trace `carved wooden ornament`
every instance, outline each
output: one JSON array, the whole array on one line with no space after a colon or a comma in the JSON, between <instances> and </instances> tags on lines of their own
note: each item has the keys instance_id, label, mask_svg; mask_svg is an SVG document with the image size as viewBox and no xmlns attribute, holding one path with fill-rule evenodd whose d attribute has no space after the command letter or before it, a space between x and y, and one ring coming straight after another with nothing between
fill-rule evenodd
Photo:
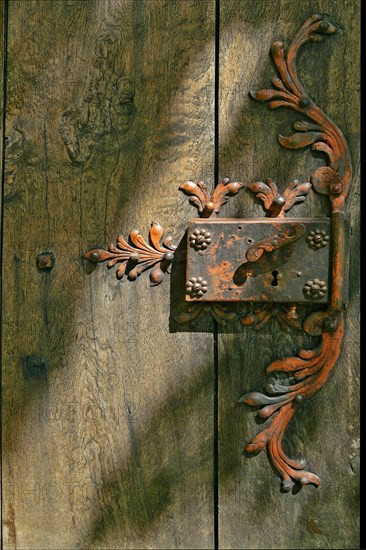
<instances>
[{"instance_id":1,"label":"carved wooden ornament","mask_svg":"<svg viewBox=\"0 0 366 550\"><path fill-rule=\"evenodd\" d=\"M300 28L286 51L282 42L273 42L271 52L278 74L272 81L273 88L250 93L255 100L267 102L270 109L282 107L293 109L307 119L294 122L295 133L289 137L279 136L279 142L284 148L297 149L308 147L325 155L328 165L316 169L308 182L292 181L281 194L273 179L246 185L264 206L272 232L257 239L248 240L234 275L230 273L228 285L215 293L215 286L207 273L190 272L190 266L207 265L214 272L216 265L211 265L209 260L217 249L216 235L218 227L222 227L221 240L239 220L215 220L221 207L243 188L243 184L225 179L218 183L211 196L203 182L186 181L179 188L197 209L201 219L191 221L187 242L188 265L186 287L187 310L175 316L175 321L180 324L193 323L203 312L209 312L218 323L239 322L257 330L274 317L286 331L303 329L307 334L321 338L315 350L301 349L296 356L276 360L267 367L268 378L264 392L249 392L239 400L255 408L259 418L267 421L263 429L247 444L246 453L252 455L267 449L269 458L275 471L282 480L282 490L286 492L306 484L320 485L318 476L306 470L306 461L289 458L283 450L282 443L286 428L303 402L313 396L326 382L340 354L344 328L343 310L346 299L347 278L345 201L352 178L351 157L345 138L339 129L308 95L298 77L296 65L298 51L306 42L319 42L337 31L337 27L324 19L322 15L313 15ZM111 244L108 249L91 249L83 257L94 262L107 262L110 268L118 263L117 278L125 276L134 281L144 270L151 269L150 277L152 286L159 284L174 258L175 247L171 243L171 237L163 239L163 230L158 223L152 222L148 244L136 229L129 234L129 243L119 235L116 246ZM319 303L319 309L307 316L301 327L295 304L291 303L290 294L283 301L274 299L275 291L260 292L256 296L242 292L236 303L230 303L226 291L241 287L264 272L263 282L269 280L266 274L274 261L287 262L298 243L306 253L322 253L327 260L327 271L302 281L300 271L296 274L301 284L301 297L294 301ZM312 219L281 219L296 204L304 202L312 186L319 193L329 196L332 211L330 231L328 218L322 222ZM263 220L242 220L247 223L265 224ZM235 234L227 236L240 242Z\"/></svg>"}]
</instances>

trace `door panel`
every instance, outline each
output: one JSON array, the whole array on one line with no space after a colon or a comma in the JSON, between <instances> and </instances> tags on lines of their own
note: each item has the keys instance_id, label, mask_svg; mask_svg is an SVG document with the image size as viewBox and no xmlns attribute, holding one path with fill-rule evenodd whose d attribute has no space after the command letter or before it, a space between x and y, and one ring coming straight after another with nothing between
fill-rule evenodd
<instances>
[{"instance_id":1,"label":"door panel","mask_svg":"<svg viewBox=\"0 0 366 550\"><path fill-rule=\"evenodd\" d=\"M55 1L9 1L8 86L6 120L8 180L4 218L4 301L3 440L4 548L210 548L213 544L212 502L213 366L213 338L208 326L199 333L169 333L170 294L168 277L157 288L150 288L146 272L135 282L117 280L114 270L102 264L90 266L81 256L89 248L115 242L116 236L138 227L146 238L152 220L158 221L177 243L183 234L191 209L177 193L178 185L187 178L213 179L214 95L214 1L152 1L106 0ZM37 255L50 252L55 256L55 266L49 271L36 268Z\"/></svg>"},{"instance_id":2,"label":"door panel","mask_svg":"<svg viewBox=\"0 0 366 550\"><path fill-rule=\"evenodd\" d=\"M214 529L219 531L218 548L353 548L358 546L358 348L359 152L358 99L359 5L352 1L224 0L9 0L4 186L3 295L3 538L6 549L139 548L214 548ZM273 177L282 189L295 178L305 181L323 160L303 151L289 151L280 147L275 136L289 134L296 115L283 110L272 111L248 98L249 89L263 89L276 74L268 55L273 40L289 40L309 15L320 11L341 27L337 34L320 44L305 46L298 71L313 98L343 130L352 152L354 178L347 207L351 217L350 294L342 354L327 385L301 409L288 429L287 446L290 456L304 456L323 481L319 489L308 486L296 495L279 493L280 484L263 453L252 460L241 456L245 445L259 429L252 414L236 401L246 391L263 388L265 366L273 359L297 352L304 340L301 331L285 333L273 319L258 332L234 322L217 326L207 311L189 324L182 322L184 306L184 234L188 220L197 214L177 188L185 180L213 182L215 174L247 183ZM117 280L115 269L81 259L87 249L115 244L117 235L138 228L146 239L152 221L158 221L180 248L170 276L151 289L147 272L135 281ZM223 207L222 216L245 217L262 216L262 208L244 190ZM312 192L292 216L329 216L328 199ZM221 56L216 81L219 85L219 162L215 168L215 26ZM40 254L54 262L52 269L43 269L36 261ZM215 404L216 373L219 387L218 411ZM305 344L314 348L317 339L306 337ZM214 489L218 489L218 510L214 508ZM214 17L219 3L220 19Z\"/></svg>"},{"instance_id":3,"label":"door panel","mask_svg":"<svg viewBox=\"0 0 366 550\"><path fill-rule=\"evenodd\" d=\"M324 159L312 156L308 150L290 151L280 147L277 135L290 136L292 124L299 119L298 114L286 109L271 110L248 97L248 91L269 88L276 71L269 57L270 46L276 39L288 43L306 19L315 13L326 13L329 19L340 26L339 33L319 44L305 46L299 60L299 73L311 97L342 129L351 148L354 176L347 208L351 216L351 258L349 302L346 317L346 333L340 358L326 386L299 411L287 431L286 446L289 456L307 458L311 472L315 471L323 481L320 487L306 486L297 495L280 493L280 481L274 474L264 452L253 458L246 458L241 454L251 437L261 430L253 415L238 399L249 390L262 390L265 382L265 368L272 360L295 354L302 344L301 331L284 332L276 321L272 320L257 331L250 327L222 327L219 341L219 548L358 548L358 412L358 374L359 194L359 105L358 101L359 5L354 2L315 1L307 2L278 1L220 0L220 137L219 176L247 183L272 177L282 190L294 179L307 181L316 166L324 164ZM261 205L253 200L249 192L242 192L227 205L225 215L235 217L258 217L264 214ZM328 198L312 192L304 202L291 212L290 217L329 215ZM309 348L316 346L316 339L307 338L306 344Z\"/></svg>"}]
</instances>

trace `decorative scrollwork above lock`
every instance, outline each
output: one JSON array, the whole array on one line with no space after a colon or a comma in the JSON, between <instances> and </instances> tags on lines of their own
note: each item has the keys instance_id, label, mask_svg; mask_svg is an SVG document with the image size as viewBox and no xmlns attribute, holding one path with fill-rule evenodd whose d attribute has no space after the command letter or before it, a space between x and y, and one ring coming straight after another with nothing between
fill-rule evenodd
<instances>
[{"instance_id":1,"label":"decorative scrollwork above lock","mask_svg":"<svg viewBox=\"0 0 366 550\"><path fill-rule=\"evenodd\" d=\"M230 178L225 178L217 184L214 189L212 195L210 195L205 184L202 182L195 183L191 181L187 181L180 185L179 188L182 192L189 196L189 202L197 208L200 217L204 218L208 218L214 214L219 214L221 207L227 203L229 197L235 195L243 188L243 184L239 182L230 182Z\"/></svg>"},{"instance_id":2,"label":"decorative scrollwork above lock","mask_svg":"<svg viewBox=\"0 0 366 550\"><path fill-rule=\"evenodd\" d=\"M352 166L348 146L342 132L310 98L299 79L296 66L299 49L308 42L316 43L338 31L337 27L319 15L313 15L301 27L286 50L282 41L273 42L271 52L278 74L272 81L273 88L250 93L255 100L268 103L269 109L290 108L306 118L294 123L295 133L289 137L279 136L279 143L288 150L308 147L325 155L328 165L316 169L308 182L292 181L282 192L271 178L250 183L246 186L264 207L266 217L253 219L221 219L217 217L222 206L245 186L226 178L218 183L211 194L203 182L185 181L179 188L198 211L199 217L190 221L187 235L186 310L174 315L175 322L188 325L204 313L208 313L220 324L238 322L257 331L272 319L276 319L284 330L302 330L307 334L321 338L315 350L302 349L294 356L273 361L267 368L268 379L263 392L248 392L239 400L255 408L261 421L266 421L261 431L247 444L246 453L253 455L267 448L269 458L282 483L282 490L286 492L297 486L320 483L318 476L306 470L306 461L289 458L283 450L282 443L286 429L302 403L314 395L326 382L339 356L344 330L344 307L347 297L348 262L347 257L347 226L345 216L345 203L352 177ZM130 233L128 243L120 234L116 245L110 244L108 249L91 249L83 257L94 262L107 262L109 268L117 266L117 277L134 280L144 271L150 269L151 285L159 284L173 261L176 248L169 237L164 239L162 227L153 221L147 243L136 229ZM297 204L303 203L312 189L329 197L332 213L331 218L285 218L286 214ZM301 324L297 310L298 304L319 304L319 308L308 315Z\"/></svg>"}]
</instances>

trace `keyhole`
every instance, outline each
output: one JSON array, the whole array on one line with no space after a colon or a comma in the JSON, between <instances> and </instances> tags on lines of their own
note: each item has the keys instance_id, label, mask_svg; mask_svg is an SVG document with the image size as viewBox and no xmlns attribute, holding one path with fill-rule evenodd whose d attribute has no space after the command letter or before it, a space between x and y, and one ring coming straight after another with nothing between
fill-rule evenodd
<instances>
[{"instance_id":1,"label":"keyhole","mask_svg":"<svg viewBox=\"0 0 366 550\"><path fill-rule=\"evenodd\" d=\"M278 277L278 271L276 270L275 269L272 273L273 279L271 283L272 286L278 286L279 283L278 282L277 275Z\"/></svg>"}]
</instances>

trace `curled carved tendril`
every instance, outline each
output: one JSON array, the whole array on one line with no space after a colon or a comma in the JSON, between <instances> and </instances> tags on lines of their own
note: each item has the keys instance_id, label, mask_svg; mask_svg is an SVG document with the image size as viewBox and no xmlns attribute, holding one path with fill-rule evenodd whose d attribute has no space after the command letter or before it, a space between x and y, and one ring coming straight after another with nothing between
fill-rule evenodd
<instances>
[{"instance_id":1,"label":"curled carved tendril","mask_svg":"<svg viewBox=\"0 0 366 550\"><path fill-rule=\"evenodd\" d=\"M288 137L279 136L279 141L281 145L289 149L297 149L309 146L314 150L324 153L328 160L328 166L319 168L312 173L311 182L318 193L330 195L335 209L342 205L347 194L352 175L349 149L342 132L312 100L307 93L298 77L296 65L298 51L306 42L321 42L325 36L337 33L337 27L317 13L307 20L297 33L286 51L283 42L278 41L273 43L271 52L279 77L272 79L273 88L249 93L253 98L262 102L267 102L270 109L282 107L290 108L307 117L311 122L302 120L295 122L294 127L296 133Z\"/></svg>"},{"instance_id":2,"label":"curled carved tendril","mask_svg":"<svg viewBox=\"0 0 366 550\"><path fill-rule=\"evenodd\" d=\"M214 213L218 214L222 205L226 204L229 196L232 196L238 193L243 186L243 184L239 182L232 182L227 178L225 178L216 186L211 196L208 191L206 185L202 182L195 183L191 181L187 181L180 185L179 189L187 195L189 196L189 202L196 207L201 217L206 218L210 217Z\"/></svg>"},{"instance_id":3,"label":"curled carved tendril","mask_svg":"<svg viewBox=\"0 0 366 550\"><path fill-rule=\"evenodd\" d=\"M122 235L118 235L116 246L113 244L108 245L108 250L102 249L90 249L83 257L93 262L101 262L108 261L107 266L111 268L118 264L116 275L120 280L127 272L127 278L132 281L136 279L144 271L152 268L150 275L150 281L152 286L160 284L164 275L174 258L174 253L176 248L172 243L171 237L163 238L163 229L158 223L152 222L149 234L149 245L144 239L138 230L131 231L129 235L130 244L126 241Z\"/></svg>"},{"instance_id":4,"label":"curled carved tendril","mask_svg":"<svg viewBox=\"0 0 366 550\"><path fill-rule=\"evenodd\" d=\"M258 417L262 419L268 419L268 425L250 441L245 450L248 455L256 455L266 447L272 464L275 470L282 479L282 490L287 492L291 490L296 483L300 485L312 484L316 486L320 485L320 479L314 474L306 470L306 462L302 460L295 460L288 457L282 447L283 436L287 427L300 405L318 391L326 381L339 356L343 332L343 320L341 319L334 333L323 333L319 348L312 350L300 350L297 357L289 357L272 362L267 368L267 374L272 375L268 380L266 387L266 393L252 392L241 397L239 401L247 404L258 409ZM273 377L280 372L280 378Z\"/></svg>"}]
</instances>

